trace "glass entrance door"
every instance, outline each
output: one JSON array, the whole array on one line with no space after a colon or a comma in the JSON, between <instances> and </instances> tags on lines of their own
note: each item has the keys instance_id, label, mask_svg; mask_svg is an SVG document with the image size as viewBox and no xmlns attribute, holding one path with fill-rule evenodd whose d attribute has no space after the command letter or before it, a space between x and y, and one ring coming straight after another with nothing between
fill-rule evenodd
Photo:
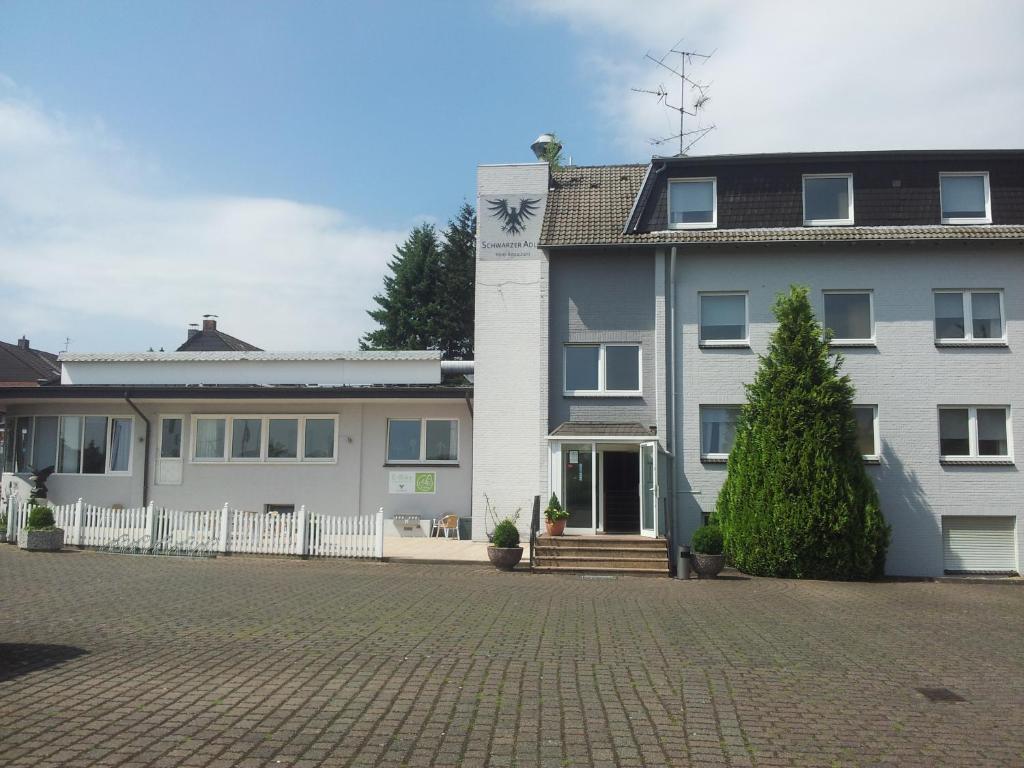
<instances>
[{"instance_id":1,"label":"glass entrance door","mask_svg":"<svg viewBox=\"0 0 1024 768\"><path fill-rule=\"evenodd\" d=\"M657 511L658 499L658 447L656 442L641 443L640 460L640 477L641 535L649 537L657 537L658 533L657 527L658 517Z\"/></svg>"},{"instance_id":2,"label":"glass entrance door","mask_svg":"<svg viewBox=\"0 0 1024 768\"><path fill-rule=\"evenodd\" d=\"M563 505L570 515L566 524L566 529L575 533L593 533L595 529L595 495L596 483L593 444L578 444L576 445L563 445L561 450Z\"/></svg>"}]
</instances>

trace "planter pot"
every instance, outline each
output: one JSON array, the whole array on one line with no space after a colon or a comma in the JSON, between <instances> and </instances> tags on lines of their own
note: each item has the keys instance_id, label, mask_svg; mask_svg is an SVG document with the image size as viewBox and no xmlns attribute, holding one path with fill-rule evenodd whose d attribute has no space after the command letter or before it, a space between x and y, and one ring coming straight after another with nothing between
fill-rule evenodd
<instances>
[{"instance_id":1,"label":"planter pot","mask_svg":"<svg viewBox=\"0 0 1024 768\"><path fill-rule=\"evenodd\" d=\"M714 555L699 553L693 553L691 556L691 562L694 570L697 574L699 578L714 578L720 573L724 566L724 555Z\"/></svg>"},{"instance_id":2,"label":"planter pot","mask_svg":"<svg viewBox=\"0 0 1024 768\"><path fill-rule=\"evenodd\" d=\"M559 519L561 520L551 521L545 520L546 529L548 536L559 536L563 535L567 520L565 519Z\"/></svg>"},{"instance_id":3,"label":"planter pot","mask_svg":"<svg viewBox=\"0 0 1024 768\"><path fill-rule=\"evenodd\" d=\"M502 548L490 546L487 549L489 560L500 570L509 571L513 570L520 561L524 551L522 547L508 548Z\"/></svg>"},{"instance_id":4,"label":"planter pot","mask_svg":"<svg viewBox=\"0 0 1024 768\"><path fill-rule=\"evenodd\" d=\"M22 549L32 551L59 551L63 548L64 540L64 530L58 529L38 531L21 529L17 545Z\"/></svg>"}]
</instances>

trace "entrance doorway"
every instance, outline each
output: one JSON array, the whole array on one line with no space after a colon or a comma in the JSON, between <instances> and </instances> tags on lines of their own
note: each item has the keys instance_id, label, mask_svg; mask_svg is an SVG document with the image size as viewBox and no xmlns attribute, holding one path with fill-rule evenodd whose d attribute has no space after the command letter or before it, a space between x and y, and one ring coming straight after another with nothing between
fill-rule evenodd
<instances>
[{"instance_id":1,"label":"entrance doorway","mask_svg":"<svg viewBox=\"0 0 1024 768\"><path fill-rule=\"evenodd\" d=\"M612 442L570 442L552 441L550 445L550 487L569 513L565 533L576 535L592 535L600 533L654 537L664 535L664 521L658 510L664 509L664 500L661 495L662 475L666 472L664 455L654 440L619 440Z\"/></svg>"},{"instance_id":2,"label":"entrance doorway","mask_svg":"<svg viewBox=\"0 0 1024 768\"><path fill-rule=\"evenodd\" d=\"M640 464L637 451L610 451L606 450L602 452L603 458L603 508L604 529L605 533L624 534L640 534Z\"/></svg>"}]
</instances>

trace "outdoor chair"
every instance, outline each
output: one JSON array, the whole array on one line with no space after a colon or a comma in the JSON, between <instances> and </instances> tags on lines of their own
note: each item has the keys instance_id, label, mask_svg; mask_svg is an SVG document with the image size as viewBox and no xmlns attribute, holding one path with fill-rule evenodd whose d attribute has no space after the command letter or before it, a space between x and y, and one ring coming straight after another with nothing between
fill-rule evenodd
<instances>
[{"instance_id":1,"label":"outdoor chair","mask_svg":"<svg viewBox=\"0 0 1024 768\"><path fill-rule=\"evenodd\" d=\"M450 538L453 532L456 540L461 540L459 525L459 516L452 514L442 517L438 522L438 531L443 533L445 538Z\"/></svg>"}]
</instances>

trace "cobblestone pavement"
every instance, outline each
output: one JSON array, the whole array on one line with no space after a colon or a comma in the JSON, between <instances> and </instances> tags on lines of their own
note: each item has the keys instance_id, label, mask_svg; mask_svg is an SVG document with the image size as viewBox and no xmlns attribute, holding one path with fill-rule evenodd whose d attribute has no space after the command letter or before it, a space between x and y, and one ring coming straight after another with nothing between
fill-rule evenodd
<instances>
[{"instance_id":1,"label":"cobblestone pavement","mask_svg":"<svg viewBox=\"0 0 1024 768\"><path fill-rule=\"evenodd\" d=\"M498 572L484 565L448 566L231 557L197 561L78 552L28 554L4 544L0 548L0 766L485 766L856 766L1024 766L1024 588L1000 585L911 583L851 584L743 579L683 583L665 579L586 580L577 577ZM917 688L949 688L966 701L930 702Z\"/></svg>"}]
</instances>

